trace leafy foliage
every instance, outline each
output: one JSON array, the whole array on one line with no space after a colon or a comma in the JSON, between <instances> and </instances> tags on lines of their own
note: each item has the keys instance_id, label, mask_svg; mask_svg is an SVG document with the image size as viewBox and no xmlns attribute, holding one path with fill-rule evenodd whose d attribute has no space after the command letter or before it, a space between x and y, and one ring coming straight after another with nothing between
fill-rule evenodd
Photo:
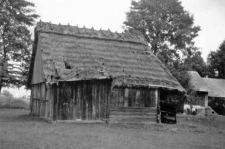
<instances>
[{"instance_id":1,"label":"leafy foliage","mask_svg":"<svg viewBox=\"0 0 225 149\"><path fill-rule=\"evenodd\" d=\"M225 40L224 40L221 45L220 45L218 50L216 52L212 52L208 55L209 71L209 76L213 78L221 78L225 79Z\"/></svg>"},{"instance_id":2,"label":"leafy foliage","mask_svg":"<svg viewBox=\"0 0 225 149\"><path fill-rule=\"evenodd\" d=\"M125 25L125 29L129 31L134 33L137 31L144 35L145 39L147 40L151 47L151 48L155 55L161 57L161 60L168 62L173 61L180 58L180 54L187 55L191 53L197 49L194 47L194 43L192 40L199 34L197 34L201 27L193 25L193 17L186 11L183 8L180 1L176 0L141 0L137 2L132 0L132 6L130 12L127 13L127 19L124 23Z\"/></svg>"},{"instance_id":3,"label":"leafy foliage","mask_svg":"<svg viewBox=\"0 0 225 149\"><path fill-rule=\"evenodd\" d=\"M188 70L193 71L197 71L198 73L201 77L206 77L204 76L208 75L208 71L207 66L203 59L201 55L201 53L202 52L198 51L191 56L189 56L185 59L184 64L185 68Z\"/></svg>"},{"instance_id":4,"label":"leafy foliage","mask_svg":"<svg viewBox=\"0 0 225 149\"><path fill-rule=\"evenodd\" d=\"M20 86L24 84L26 80L26 76L28 72L28 62L30 59L31 47L32 43L30 30L29 32L28 27L34 25L36 17L38 19L38 15L33 12L35 11L31 8L35 6L33 3L22 0L1 0L0 3L0 56L2 57L4 65L4 71L2 81L0 88L3 86L9 86L11 85L16 86Z\"/></svg>"},{"instance_id":5,"label":"leafy foliage","mask_svg":"<svg viewBox=\"0 0 225 149\"><path fill-rule=\"evenodd\" d=\"M8 98L10 101L13 97L13 96L9 91L5 90L3 90L1 94Z\"/></svg>"},{"instance_id":6,"label":"leafy foliage","mask_svg":"<svg viewBox=\"0 0 225 149\"><path fill-rule=\"evenodd\" d=\"M160 60L164 62L167 67L173 75L180 83L183 87L188 88L188 82L189 78L187 72L189 70L194 70L200 72L202 76L206 66L201 56L201 54L198 50L194 45L193 39L197 36L200 30L200 26L194 26L194 21L193 17L188 12L184 10L179 0L141 0L137 1L132 1L130 10L127 14L127 20L124 22L125 26L125 30L135 34L142 34L146 40L149 44L153 52Z\"/></svg>"},{"instance_id":7,"label":"leafy foliage","mask_svg":"<svg viewBox=\"0 0 225 149\"><path fill-rule=\"evenodd\" d=\"M26 100L26 96L24 96L17 98L12 95L9 91L5 90L3 90L0 96L0 108L8 108L27 109L29 108L29 102Z\"/></svg>"},{"instance_id":8,"label":"leafy foliage","mask_svg":"<svg viewBox=\"0 0 225 149\"><path fill-rule=\"evenodd\" d=\"M188 77L187 69L184 64L180 61L179 62L178 60L174 62L173 65L166 65L167 67L175 78L176 78L183 87L186 88L188 87L189 75Z\"/></svg>"}]
</instances>

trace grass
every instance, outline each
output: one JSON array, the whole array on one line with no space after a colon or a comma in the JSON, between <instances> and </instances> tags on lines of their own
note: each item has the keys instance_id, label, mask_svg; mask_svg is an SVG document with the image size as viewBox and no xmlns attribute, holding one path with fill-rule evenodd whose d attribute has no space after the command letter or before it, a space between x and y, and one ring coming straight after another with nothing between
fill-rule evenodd
<instances>
[{"instance_id":1,"label":"grass","mask_svg":"<svg viewBox=\"0 0 225 149\"><path fill-rule=\"evenodd\" d=\"M172 149L223 149L225 145L225 117L217 117L199 118L192 116L178 116L178 124L174 125L156 124L147 125L109 124L76 124L54 123L48 123L37 117L29 116L29 111L22 109L0 109L0 148L9 149L17 148L18 149L57 149L59 148L68 149L121 149L119 148L128 149Z\"/></svg>"}]
</instances>

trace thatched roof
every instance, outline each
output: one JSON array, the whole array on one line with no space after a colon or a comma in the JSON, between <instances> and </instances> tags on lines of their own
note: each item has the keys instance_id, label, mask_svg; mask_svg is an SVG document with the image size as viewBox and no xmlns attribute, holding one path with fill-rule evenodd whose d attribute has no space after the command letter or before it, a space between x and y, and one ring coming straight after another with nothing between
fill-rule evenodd
<instances>
[{"instance_id":1,"label":"thatched roof","mask_svg":"<svg viewBox=\"0 0 225 149\"><path fill-rule=\"evenodd\" d=\"M189 77L190 78L189 83L193 89L193 90L203 92L209 92L210 90L207 85L206 83L198 73L199 72L193 71L188 71Z\"/></svg>"},{"instance_id":2,"label":"thatched roof","mask_svg":"<svg viewBox=\"0 0 225 149\"><path fill-rule=\"evenodd\" d=\"M203 79L207 84L211 91L209 93L209 97L220 97L225 98L225 79L219 79L207 78L203 78Z\"/></svg>"},{"instance_id":3,"label":"thatched roof","mask_svg":"<svg viewBox=\"0 0 225 149\"><path fill-rule=\"evenodd\" d=\"M44 75L45 80L52 82L63 81L71 81L97 79L111 79L114 86L155 87L161 87L180 90L178 91L185 91L179 83L171 74L167 68L150 51L150 49L143 37L131 35L130 33L113 33L109 30L102 30L98 31L93 29L81 28L68 25L57 25L43 22L39 22L36 27L35 32L35 43L32 58L28 83L31 84L31 79L33 70L35 54L37 50L41 50L41 52Z\"/></svg>"}]
</instances>

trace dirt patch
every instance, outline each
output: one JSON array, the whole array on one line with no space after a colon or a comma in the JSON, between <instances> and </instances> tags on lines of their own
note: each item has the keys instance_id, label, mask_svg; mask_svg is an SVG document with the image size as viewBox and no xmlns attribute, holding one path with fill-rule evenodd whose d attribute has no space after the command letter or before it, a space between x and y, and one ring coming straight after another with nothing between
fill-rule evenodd
<instances>
[{"instance_id":1,"label":"dirt patch","mask_svg":"<svg viewBox=\"0 0 225 149\"><path fill-rule=\"evenodd\" d=\"M137 125L133 124L74 124L52 123L48 123L37 117L29 116L29 111L16 109L0 109L0 148L9 149L56 149L60 148L69 149L103 149L107 148L114 149L120 148L127 149L144 149L148 148L155 149L199 149L203 148L216 149L222 149L225 145L225 128L225 117L220 117L211 119L202 117L200 118L192 116L178 116L178 124L174 125L158 124L152 124L148 125L140 124Z\"/></svg>"}]
</instances>

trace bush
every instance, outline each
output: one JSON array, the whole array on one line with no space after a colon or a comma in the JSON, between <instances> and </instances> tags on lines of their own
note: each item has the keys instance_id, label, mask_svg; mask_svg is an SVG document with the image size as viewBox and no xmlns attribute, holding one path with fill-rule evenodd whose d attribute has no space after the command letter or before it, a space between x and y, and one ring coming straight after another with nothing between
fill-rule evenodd
<instances>
[{"instance_id":1,"label":"bush","mask_svg":"<svg viewBox=\"0 0 225 149\"><path fill-rule=\"evenodd\" d=\"M6 108L21 109L29 109L29 102L25 100L25 97L24 96L19 98L16 98L12 96L12 94L7 91L3 91L2 94L1 96L0 94L0 108Z\"/></svg>"}]
</instances>

